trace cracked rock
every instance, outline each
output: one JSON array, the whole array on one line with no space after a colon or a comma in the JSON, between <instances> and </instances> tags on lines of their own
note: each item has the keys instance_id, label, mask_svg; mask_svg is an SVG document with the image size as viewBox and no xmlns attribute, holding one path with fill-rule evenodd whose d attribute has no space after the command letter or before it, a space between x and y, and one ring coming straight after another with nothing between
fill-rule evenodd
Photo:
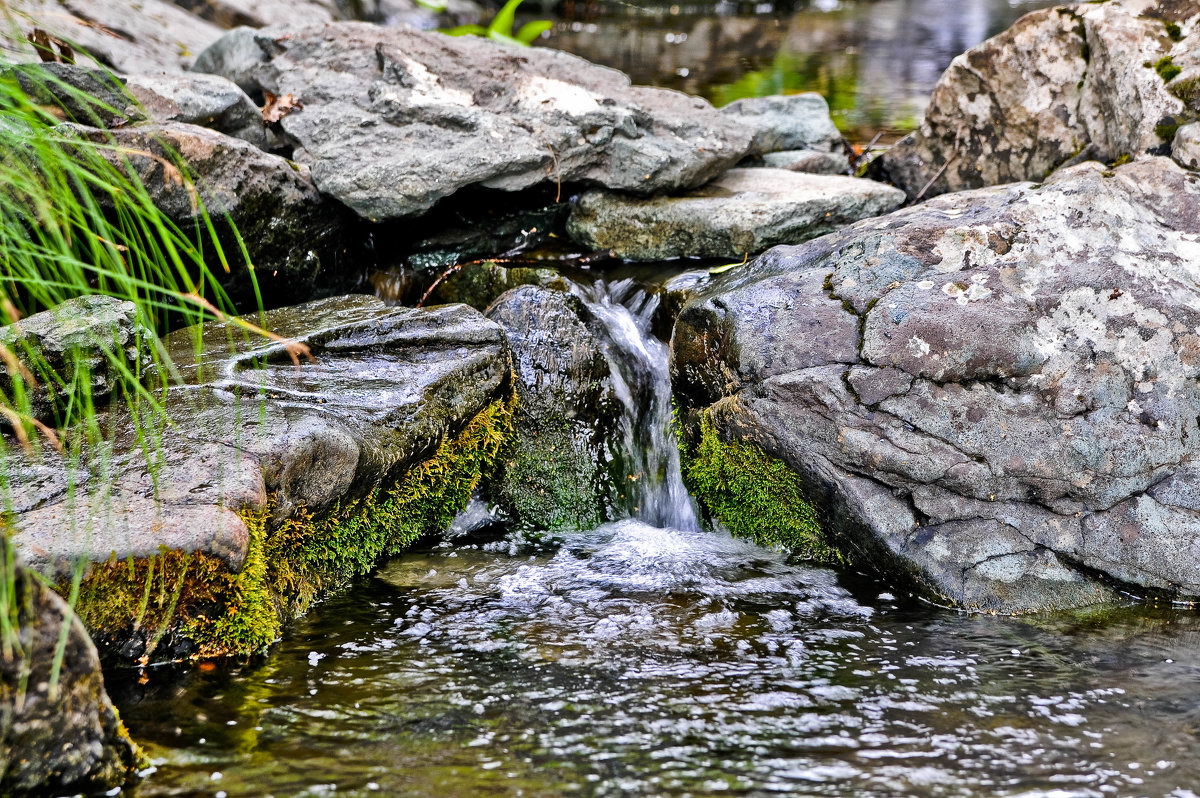
<instances>
[{"instance_id":1,"label":"cracked rock","mask_svg":"<svg viewBox=\"0 0 1200 798\"><path fill-rule=\"evenodd\" d=\"M795 247L777 247L691 301L682 312L672 342L676 396L690 424L707 411L721 436L751 441L798 472L822 505L826 527L862 564L918 584L929 596L960 606L1010 612L1087 604L1112 596L1106 584L1188 598L1200 595L1200 367L1200 178L1160 156L1107 171L1093 162L1061 170L1043 185L1025 183L944 196Z\"/></svg>"}]
</instances>

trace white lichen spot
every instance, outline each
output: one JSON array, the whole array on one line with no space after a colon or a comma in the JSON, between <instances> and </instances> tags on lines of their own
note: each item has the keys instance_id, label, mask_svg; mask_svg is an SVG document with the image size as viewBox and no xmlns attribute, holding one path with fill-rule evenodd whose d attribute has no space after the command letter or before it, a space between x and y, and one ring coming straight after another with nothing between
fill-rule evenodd
<instances>
[{"instance_id":1,"label":"white lichen spot","mask_svg":"<svg viewBox=\"0 0 1200 798\"><path fill-rule=\"evenodd\" d=\"M558 80L532 75L520 84L517 95L518 101L522 106L542 110L547 108L571 115L577 116L602 110L594 95L583 87Z\"/></svg>"},{"instance_id":2,"label":"white lichen spot","mask_svg":"<svg viewBox=\"0 0 1200 798\"><path fill-rule=\"evenodd\" d=\"M915 284L917 288L923 290L928 290L934 288L934 282L930 280L923 280ZM1200 332L1200 328L1198 328L1197 332Z\"/></svg>"},{"instance_id":3,"label":"white lichen spot","mask_svg":"<svg viewBox=\"0 0 1200 798\"><path fill-rule=\"evenodd\" d=\"M1139 403L1135 400L1130 400L1127 404L1127 410L1131 413L1140 415L1142 413L1143 409Z\"/></svg>"},{"instance_id":4,"label":"white lichen spot","mask_svg":"<svg viewBox=\"0 0 1200 798\"><path fill-rule=\"evenodd\" d=\"M930 350L929 344L918 336L913 336L908 343L908 349L911 354L916 357L923 357L929 354Z\"/></svg>"}]
</instances>

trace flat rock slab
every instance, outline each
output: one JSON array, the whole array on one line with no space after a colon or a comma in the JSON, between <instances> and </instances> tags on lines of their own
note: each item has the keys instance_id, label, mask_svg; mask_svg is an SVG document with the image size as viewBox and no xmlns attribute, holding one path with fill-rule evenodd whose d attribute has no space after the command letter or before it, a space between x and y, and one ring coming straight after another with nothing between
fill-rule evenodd
<instances>
[{"instance_id":1,"label":"flat rock slab","mask_svg":"<svg viewBox=\"0 0 1200 798\"><path fill-rule=\"evenodd\" d=\"M205 326L199 361L194 336L185 330L167 341L185 385L172 389L165 406L170 422L159 445L144 453L134 422L120 411L112 421L118 433L112 448L94 454L83 473L47 459L34 463L12 452L4 466L16 475L14 541L21 561L40 570L60 573L75 563L155 556L163 546L168 550L205 553L224 560L234 572L243 567L250 535L238 511L263 509L272 494L276 521L288 518L300 508L317 515L339 502L358 498L428 457L441 441L458 431L501 394L511 372L503 329L468 307L455 305L423 310L387 307L374 297L345 297L266 312L260 323L283 337L307 344L316 359L295 365L283 346L222 323Z\"/></svg>"},{"instance_id":2,"label":"flat rock slab","mask_svg":"<svg viewBox=\"0 0 1200 798\"><path fill-rule=\"evenodd\" d=\"M1021 180L1040 180L1063 163L1091 158L1106 161L1149 154L1169 154L1175 127L1200 115L1200 8L1195 3L1152 0L1115 0L1039 10L1022 17L1010 29L957 57L936 85L920 128L888 151L879 161L885 176L908 192L910 199Z\"/></svg>"},{"instance_id":3,"label":"flat rock slab","mask_svg":"<svg viewBox=\"0 0 1200 798\"><path fill-rule=\"evenodd\" d=\"M246 58L247 31L230 32L239 47L217 43L215 54L198 59L204 69L226 75L253 93L254 87L282 96L290 94L304 106L281 119L282 130L299 145L294 159L310 165L318 188L373 222L415 216L464 187L475 186L514 191L540 184L582 183L646 194L690 188L705 182L739 161L749 147L751 134L703 100L667 90L631 86L622 73L546 48L517 48L476 37L458 37L348 22L256 36L261 61Z\"/></svg>"},{"instance_id":4,"label":"flat rock slab","mask_svg":"<svg viewBox=\"0 0 1200 798\"><path fill-rule=\"evenodd\" d=\"M683 256L740 258L778 244L797 243L837 230L852 222L891 211L903 203L904 193L883 184L856 178L798 173L779 168L732 169L707 185L682 195L644 199L602 191L585 192L578 200L568 222L568 231L577 242L594 250L613 250L618 257L640 261L663 260Z\"/></svg>"},{"instance_id":5,"label":"flat rock slab","mask_svg":"<svg viewBox=\"0 0 1200 798\"><path fill-rule=\"evenodd\" d=\"M1062 170L1043 185L1023 184L947 195L797 247L778 247L686 306L674 330L673 358L676 395L685 419L708 412L722 437L753 442L797 471L852 558L957 606L1017 612L1084 604L1111 596L1106 584L1189 599L1200 596L1200 201L1200 177L1159 156L1108 171L1093 162Z\"/></svg>"}]
</instances>

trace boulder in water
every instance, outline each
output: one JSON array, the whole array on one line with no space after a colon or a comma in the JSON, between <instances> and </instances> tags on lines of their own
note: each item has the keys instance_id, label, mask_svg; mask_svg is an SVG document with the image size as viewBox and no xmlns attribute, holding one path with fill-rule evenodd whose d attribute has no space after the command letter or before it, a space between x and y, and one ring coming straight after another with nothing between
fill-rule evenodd
<instances>
[{"instance_id":1,"label":"boulder in water","mask_svg":"<svg viewBox=\"0 0 1200 798\"><path fill-rule=\"evenodd\" d=\"M947 195L796 247L777 247L687 304L675 328L672 353L676 394L690 438L690 452L713 461L725 450L752 451L783 468L775 506L791 504L809 515L843 553L951 605L988 610L1023 611L1080 605L1111 597L1109 582L1134 592L1192 599L1200 594L1200 427L1200 283L1194 242L1200 234L1200 181L1167 158L1149 158L1109 171L1094 162L1059 171L1042 186L1027 183Z\"/></svg>"},{"instance_id":2,"label":"boulder in water","mask_svg":"<svg viewBox=\"0 0 1200 798\"><path fill-rule=\"evenodd\" d=\"M373 566L377 559L447 525L476 489L508 434L510 363L502 328L461 304L425 310L389 308L373 297L345 297L266 312L257 321L284 339L307 344L315 360L292 362L284 342L262 338L233 323L205 325L198 345L194 330L175 333L167 341L183 384L169 391L160 422L113 410L114 443L92 450L78 468L47 453L38 460L10 451L3 465L14 481L14 543L21 561L61 581L79 561L87 566L77 610L107 656L115 660L250 653L272 643L283 621L303 611L314 596ZM150 585L165 585L162 601L142 604Z\"/></svg>"},{"instance_id":3,"label":"boulder in water","mask_svg":"<svg viewBox=\"0 0 1200 798\"><path fill-rule=\"evenodd\" d=\"M1117 0L1037 10L1021 18L1010 29L957 57L936 86L919 130L898 143L879 160L884 175L907 192L910 199L1013 181L1040 180L1066 162L1088 158L1107 161L1151 154L1168 154L1177 126L1200 114L1195 86L1200 84L1200 9L1193 3L1159 2L1155 0Z\"/></svg>"},{"instance_id":4,"label":"boulder in water","mask_svg":"<svg viewBox=\"0 0 1200 798\"><path fill-rule=\"evenodd\" d=\"M856 178L805 174L773 168L732 169L717 179L686 194L645 199L595 190L579 196L568 222L568 231L575 240L594 250L612 250L618 257L641 261L664 260L683 256L741 258L780 243L797 243L836 230L852 222L891 211L904 201L902 192L880 183Z\"/></svg>"},{"instance_id":5,"label":"boulder in water","mask_svg":"<svg viewBox=\"0 0 1200 798\"><path fill-rule=\"evenodd\" d=\"M597 323L578 296L530 285L512 289L498 298L488 310L487 317L504 328L512 354L518 407L513 442L492 484L489 495L522 526L537 529L590 529L608 520L620 486L610 475L613 439L620 414L618 401Z\"/></svg>"}]
</instances>

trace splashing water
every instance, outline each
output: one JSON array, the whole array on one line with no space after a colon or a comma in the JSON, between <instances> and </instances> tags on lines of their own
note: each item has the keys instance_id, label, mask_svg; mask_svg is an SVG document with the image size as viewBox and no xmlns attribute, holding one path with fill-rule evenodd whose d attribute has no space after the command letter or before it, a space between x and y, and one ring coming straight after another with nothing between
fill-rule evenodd
<instances>
[{"instance_id":1,"label":"splashing water","mask_svg":"<svg viewBox=\"0 0 1200 798\"><path fill-rule=\"evenodd\" d=\"M572 289L604 328L607 359L617 396L623 408L621 423L623 450L630 463L633 476L631 515L653 526L694 532L701 528L693 501L683 484L678 447L673 435L673 428L668 347L649 331L660 298L635 286L632 278L609 284L601 281L589 286L572 285Z\"/></svg>"}]
</instances>

